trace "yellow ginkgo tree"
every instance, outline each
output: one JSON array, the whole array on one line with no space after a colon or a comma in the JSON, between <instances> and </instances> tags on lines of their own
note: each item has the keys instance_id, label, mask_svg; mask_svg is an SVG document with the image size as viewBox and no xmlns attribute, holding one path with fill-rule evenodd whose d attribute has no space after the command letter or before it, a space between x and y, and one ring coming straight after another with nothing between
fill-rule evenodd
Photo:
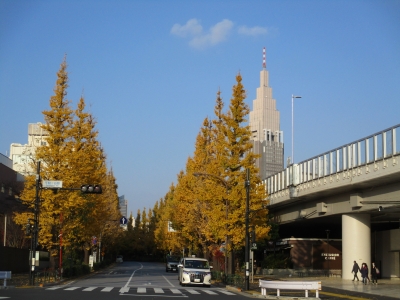
<instances>
[{"instance_id":1,"label":"yellow ginkgo tree","mask_svg":"<svg viewBox=\"0 0 400 300\"><path fill-rule=\"evenodd\" d=\"M62 181L63 189L57 192L44 189L40 189L39 221L38 248L50 251L53 257L58 255L58 250L62 247L72 250L77 249L88 251L88 246L93 236L101 234L105 223L109 221L113 224L119 219L118 202L115 179L107 169L104 151L98 140L98 133L95 127L96 123L92 115L85 111L85 102L82 96L75 111L71 107L71 102L67 98L68 80L67 65L65 57L58 72L53 95L50 99L50 109L43 111L45 123L41 126L48 134L45 145L38 147L33 155L33 168L40 164L40 180L53 180ZM36 184L36 175L27 176L25 185L21 198L25 200L27 205L33 208L37 190ZM79 188L81 184L101 184L103 188L103 194L99 195L81 194ZM33 212L15 214L15 221L22 225L26 223L28 218L33 218ZM87 254L84 261L88 260Z\"/></svg>"}]
</instances>

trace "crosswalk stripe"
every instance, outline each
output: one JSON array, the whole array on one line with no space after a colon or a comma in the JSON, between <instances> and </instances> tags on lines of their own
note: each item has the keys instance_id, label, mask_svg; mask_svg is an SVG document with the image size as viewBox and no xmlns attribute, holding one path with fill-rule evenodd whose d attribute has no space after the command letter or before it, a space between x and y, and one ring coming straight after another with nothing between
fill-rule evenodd
<instances>
[{"instance_id":1,"label":"crosswalk stripe","mask_svg":"<svg viewBox=\"0 0 400 300\"><path fill-rule=\"evenodd\" d=\"M228 291L220 290L218 291L220 292L227 295L235 295L237 294Z\"/></svg>"},{"instance_id":2,"label":"crosswalk stripe","mask_svg":"<svg viewBox=\"0 0 400 300\"><path fill-rule=\"evenodd\" d=\"M65 290L75 290L81 288L79 287L71 287L64 289Z\"/></svg>"},{"instance_id":3,"label":"crosswalk stripe","mask_svg":"<svg viewBox=\"0 0 400 300\"><path fill-rule=\"evenodd\" d=\"M187 292L194 295L198 295L204 293L210 295L217 295L219 293L233 296L237 294L221 289L212 290L206 289L188 289L190 288L185 289L169 288L154 288L139 287L135 288L132 288L131 292L135 292L139 294L145 294L153 290L155 294L164 294L167 289L174 294L178 294L182 295L183 291ZM98 289L102 292L108 292L112 291L115 287L80 287L74 286L70 287L66 286L54 286L46 288L46 290L53 290L62 289L67 291L71 291L79 289L82 289L82 291L89 292ZM119 293L123 294L129 292L131 288L129 287L123 287L119 289Z\"/></svg>"},{"instance_id":4,"label":"crosswalk stripe","mask_svg":"<svg viewBox=\"0 0 400 300\"><path fill-rule=\"evenodd\" d=\"M195 290L191 289L187 289L185 290L191 294L201 294Z\"/></svg>"},{"instance_id":5,"label":"crosswalk stripe","mask_svg":"<svg viewBox=\"0 0 400 300\"><path fill-rule=\"evenodd\" d=\"M212 295L216 295L218 294L214 292L209 290L202 290L206 293Z\"/></svg>"},{"instance_id":6,"label":"crosswalk stripe","mask_svg":"<svg viewBox=\"0 0 400 300\"><path fill-rule=\"evenodd\" d=\"M84 289L82 290L84 291L92 291L98 287L89 287Z\"/></svg>"},{"instance_id":7,"label":"crosswalk stripe","mask_svg":"<svg viewBox=\"0 0 400 300\"><path fill-rule=\"evenodd\" d=\"M54 290L62 288L64 286L56 286L48 288L45 290Z\"/></svg>"}]
</instances>

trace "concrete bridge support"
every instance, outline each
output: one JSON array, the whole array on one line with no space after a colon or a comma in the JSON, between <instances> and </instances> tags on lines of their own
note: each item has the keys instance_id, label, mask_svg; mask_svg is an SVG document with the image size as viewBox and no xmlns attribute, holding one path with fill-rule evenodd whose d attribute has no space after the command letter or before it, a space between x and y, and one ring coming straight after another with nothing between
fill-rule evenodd
<instances>
[{"instance_id":1,"label":"concrete bridge support","mask_svg":"<svg viewBox=\"0 0 400 300\"><path fill-rule=\"evenodd\" d=\"M353 275L351 272L354 260L359 264L360 268L362 263L367 263L369 269L371 266L371 244L370 221L370 214L344 214L342 217L342 255L343 259L342 270L342 279L353 279ZM358 273L358 277L360 278L360 273Z\"/></svg>"}]
</instances>

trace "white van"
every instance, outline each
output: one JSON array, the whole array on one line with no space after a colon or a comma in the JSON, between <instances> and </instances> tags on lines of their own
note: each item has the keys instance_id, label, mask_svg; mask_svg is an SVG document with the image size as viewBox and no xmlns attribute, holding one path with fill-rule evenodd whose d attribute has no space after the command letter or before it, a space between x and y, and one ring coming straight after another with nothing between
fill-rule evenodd
<instances>
[{"instance_id":1,"label":"white van","mask_svg":"<svg viewBox=\"0 0 400 300\"><path fill-rule=\"evenodd\" d=\"M184 286L185 285L198 285L211 286L211 270L212 266L210 266L208 260L201 258L188 257L182 258L178 266L178 270L179 274L178 277L180 285Z\"/></svg>"}]
</instances>

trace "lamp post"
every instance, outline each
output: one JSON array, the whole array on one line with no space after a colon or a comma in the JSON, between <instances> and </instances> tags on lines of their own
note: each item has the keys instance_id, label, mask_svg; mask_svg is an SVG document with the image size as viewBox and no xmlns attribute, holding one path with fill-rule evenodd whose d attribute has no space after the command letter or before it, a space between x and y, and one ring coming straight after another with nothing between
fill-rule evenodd
<instances>
[{"instance_id":1,"label":"lamp post","mask_svg":"<svg viewBox=\"0 0 400 300\"><path fill-rule=\"evenodd\" d=\"M249 256L250 252L249 245L249 216L250 212L249 208L250 188L250 171L248 168L246 171L246 179L245 183L246 191L246 201L245 222L245 290L248 291L249 289L249 262L250 258Z\"/></svg>"},{"instance_id":2,"label":"lamp post","mask_svg":"<svg viewBox=\"0 0 400 300\"><path fill-rule=\"evenodd\" d=\"M294 99L297 98L303 98L300 96L296 96L292 94L292 104L291 102L292 106L292 156L291 161L293 165L294 162Z\"/></svg>"},{"instance_id":3,"label":"lamp post","mask_svg":"<svg viewBox=\"0 0 400 300\"><path fill-rule=\"evenodd\" d=\"M228 193L229 187L227 182L222 178L218 176L213 174L196 172L192 174L197 177L200 176L211 177L216 179L221 182L224 186L226 190L226 194L228 195ZM225 264L224 268L225 276L227 275L228 271L228 266L227 268L228 263L227 254L228 241L228 237L226 234L225 239L225 251L224 264ZM226 217L226 221L228 218L228 201L225 197L225 201Z\"/></svg>"}]
</instances>

